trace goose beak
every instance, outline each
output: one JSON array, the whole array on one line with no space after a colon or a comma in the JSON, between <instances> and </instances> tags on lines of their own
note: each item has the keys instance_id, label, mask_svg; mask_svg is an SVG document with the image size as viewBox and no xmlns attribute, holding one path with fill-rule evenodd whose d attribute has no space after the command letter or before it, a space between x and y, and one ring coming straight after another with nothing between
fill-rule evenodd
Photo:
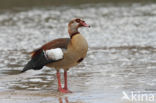
<instances>
[{"instance_id":1,"label":"goose beak","mask_svg":"<svg viewBox=\"0 0 156 103\"><path fill-rule=\"evenodd\" d=\"M81 21L80 24L85 27L89 27L90 29L90 25L87 24L83 21Z\"/></svg>"}]
</instances>

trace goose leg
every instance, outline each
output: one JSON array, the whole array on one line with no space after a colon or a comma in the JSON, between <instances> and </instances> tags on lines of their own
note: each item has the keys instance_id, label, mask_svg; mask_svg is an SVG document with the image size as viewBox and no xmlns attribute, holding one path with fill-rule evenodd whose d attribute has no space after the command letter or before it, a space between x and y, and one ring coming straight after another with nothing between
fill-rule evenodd
<instances>
[{"instance_id":1,"label":"goose leg","mask_svg":"<svg viewBox=\"0 0 156 103\"><path fill-rule=\"evenodd\" d=\"M65 82L64 86L65 84L64 88L62 88L61 83L60 73L58 69L57 71L57 75L58 85L58 91L64 93L70 93L72 92L68 90L67 85L67 72L65 70L64 75Z\"/></svg>"},{"instance_id":2,"label":"goose leg","mask_svg":"<svg viewBox=\"0 0 156 103\"><path fill-rule=\"evenodd\" d=\"M68 71L64 70L64 88L63 89L68 93L73 93L69 90L68 89L67 76L67 72Z\"/></svg>"},{"instance_id":3,"label":"goose leg","mask_svg":"<svg viewBox=\"0 0 156 103\"><path fill-rule=\"evenodd\" d=\"M61 83L60 74L59 70L57 70L57 74L58 86L58 91L60 91L61 93L62 88Z\"/></svg>"}]
</instances>

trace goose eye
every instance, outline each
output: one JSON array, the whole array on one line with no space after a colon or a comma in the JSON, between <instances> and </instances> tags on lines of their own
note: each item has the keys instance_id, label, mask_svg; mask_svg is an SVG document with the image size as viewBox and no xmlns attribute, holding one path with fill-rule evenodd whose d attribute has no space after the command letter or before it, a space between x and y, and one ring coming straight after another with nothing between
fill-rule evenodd
<instances>
[{"instance_id":1,"label":"goose eye","mask_svg":"<svg viewBox=\"0 0 156 103\"><path fill-rule=\"evenodd\" d=\"M77 21L79 24L80 20L81 19L76 19L76 23Z\"/></svg>"}]
</instances>

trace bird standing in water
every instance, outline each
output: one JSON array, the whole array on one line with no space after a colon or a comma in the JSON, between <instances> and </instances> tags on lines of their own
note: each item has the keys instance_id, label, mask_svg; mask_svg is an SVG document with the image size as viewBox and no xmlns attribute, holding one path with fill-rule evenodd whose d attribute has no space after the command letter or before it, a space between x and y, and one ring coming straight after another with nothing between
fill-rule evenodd
<instances>
[{"instance_id":1,"label":"bird standing in water","mask_svg":"<svg viewBox=\"0 0 156 103\"><path fill-rule=\"evenodd\" d=\"M26 65L22 71L23 72L24 72L31 69L38 70L42 69L43 67L44 66L45 66L56 69L57 73L56 72L58 83L58 91L64 93L68 93L72 92L68 89L67 82L67 71L72 67L77 65L78 64L86 57L88 49L88 44L86 40L80 33L78 30L81 27L90 27L89 25L85 23L86 22L80 19L74 19L70 21L68 25L68 31L70 38L61 38L53 40L52 41L45 44L41 47L40 48L35 50L32 52L31 53L31 59ZM64 70L64 86L62 89L60 77L60 73L59 70L62 69Z\"/></svg>"}]
</instances>

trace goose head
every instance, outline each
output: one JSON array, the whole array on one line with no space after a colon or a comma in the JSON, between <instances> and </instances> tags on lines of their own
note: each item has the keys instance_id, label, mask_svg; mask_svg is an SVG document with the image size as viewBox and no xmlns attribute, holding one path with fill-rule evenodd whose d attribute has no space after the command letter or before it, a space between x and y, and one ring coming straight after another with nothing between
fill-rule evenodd
<instances>
[{"instance_id":1,"label":"goose head","mask_svg":"<svg viewBox=\"0 0 156 103\"><path fill-rule=\"evenodd\" d=\"M74 19L69 22L68 27L68 31L70 36L72 36L74 34L79 33L78 30L78 28L83 27L91 27L87 24L86 23L85 21L78 18L76 19Z\"/></svg>"}]
</instances>

